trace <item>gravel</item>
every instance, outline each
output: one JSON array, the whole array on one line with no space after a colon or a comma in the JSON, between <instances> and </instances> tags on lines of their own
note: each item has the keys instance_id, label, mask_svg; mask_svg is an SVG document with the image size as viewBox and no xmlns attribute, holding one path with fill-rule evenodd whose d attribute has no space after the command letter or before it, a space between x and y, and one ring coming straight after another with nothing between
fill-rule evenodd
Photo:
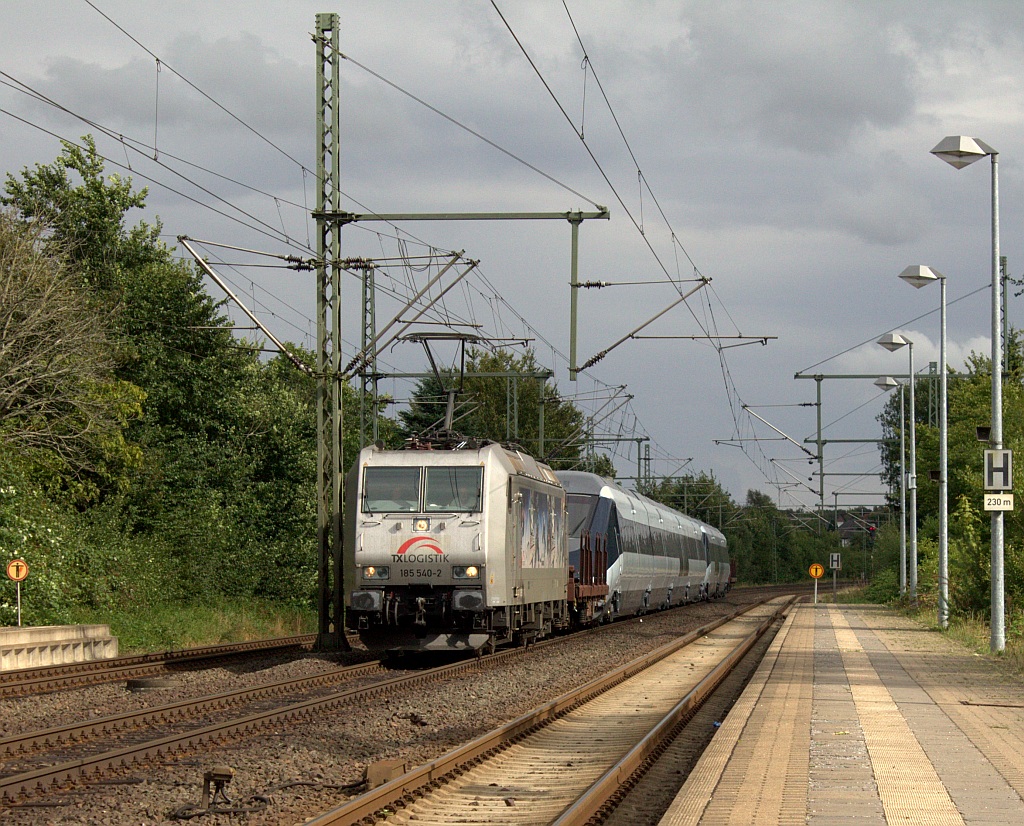
<instances>
[{"instance_id":1,"label":"gravel","mask_svg":"<svg viewBox=\"0 0 1024 826\"><path fill-rule=\"evenodd\" d=\"M7 826L138 826L189 822L210 826L302 823L307 818L343 803L351 794L343 788L361 782L367 764L386 759L406 761L410 768L428 761L613 668L639 656L757 596L739 591L716 603L699 604L602 629L602 633L567 637L554 647L531 649L525 656L467 673L455 679L414 688L356 712L351 710L275 730L158 765L133 768L105 782L51 793L27 806L0 807L0 820ZM175 674L176 688L131 693L120 683L0 702L0 731L5 735L49 727L275 680L316 674L339 666L342 657L313 654L291 660L255 658L244 665ZM175 819L175 813L195 813L200 805L204 772L216 765L228 765L235 773L224 789L234 808L247 810L229 814L206 813L190 820Z\"/></svg>"}]
</instances>

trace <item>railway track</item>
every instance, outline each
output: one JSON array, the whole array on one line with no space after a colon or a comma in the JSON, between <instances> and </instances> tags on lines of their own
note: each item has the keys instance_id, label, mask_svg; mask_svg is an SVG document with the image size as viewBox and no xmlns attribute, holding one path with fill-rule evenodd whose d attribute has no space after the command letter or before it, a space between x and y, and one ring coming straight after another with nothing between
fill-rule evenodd
<instances>
[{"instance_id":1,"label":"railway track","mask_svg":"<svg viewBox=\"0 0 1024 826\"><path fill-rule=\"evenodd\" d=\"M310 821L306 826L335 826L382 821L391 824L468 823L581 825L607 811L633 786L643 766L650 763L679 728L796 598L757 606L700 629L547 704L485 736Z\"/></svg>"},{"instance_id":2,"label":"railway track","mask_svg":"<svg viewBox=\"0 0 1024 826\"><path fill-rule=\"evenodd\" d=\"M0 672L0 699L5 699L55 691L69 690L86 686L169 674L181 670L208 666L257 654L285 654L292 651L310 651L315 644L317 635L310 634L153 653Z\"/></svg>"},{"instance_id":3,"label":"railway track","mask_svg":"<svg viewBox=\"0 0 1024 826\"><path fill-rule=\"evenodd\" d=\"M471 659L390 677L377 660L340 668L311 677L283 680L63 726L34 731L0 739L0 802L18 803L80 780L92 782L141 764L255 734L263 730L374 701L395 692L526 655L527 651L559 644L557 637L523 648L503 650L482 659ZM368 685L337 691L331 688L339 683L362 678L374 680ZM155 739L148 736L149 730L177 728L175 732ZM236 716L238 708L262 704L245 716ZM226 718L202 725L193 722L219 716ZM110 748L109 740L129 741ZM107 743L107 748L97 748L95 743ZM316 695L294 701L303 694Z\"/></svg>"},{"instance_id":4,"label":"railway track","mask_svg":"<svg viewBox=\"0 0 1024 826\"><path fill-rule=\"evenodd\" d=\"M382 672L377 662L333 670L313 677L290 679L168 704L125 715L117 715L0 739L0 806L17 807L43 805L36 802L74 787L135 782L155 764L166 765L189 754L216 753L227 745L240 743L291 724L339 717L338 710L369 707L387 705L387 699L420 684L457 678L460 672L488 669L561 643L568 638L554 638L523 649L506 650L481 660L470 660L413 673ZM338 684L359 680L361 684L338 689ZM470 684L477 679L467 674ZM589 633L601 634L600 627Z\"/></svg>"}]
</instances>

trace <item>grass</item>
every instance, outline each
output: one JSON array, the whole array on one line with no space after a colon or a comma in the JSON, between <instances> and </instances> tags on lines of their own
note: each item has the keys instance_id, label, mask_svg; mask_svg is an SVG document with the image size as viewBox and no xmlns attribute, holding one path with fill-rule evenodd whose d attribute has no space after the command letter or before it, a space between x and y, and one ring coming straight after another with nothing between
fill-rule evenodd
<instances>
[{"instance_id":1,"label":"grass","mask_svg":"<svg viewBox=\"0 0 1024 826\"><path fill-rule=\"evenodd\" d=\"M315 609L302 609L291 605L251 600L225 600L214 605L206 604L185 605L177 604L150 605L143 611L106 610L102 612L87 612L73 618L72 623L109 625L114 636L118 637L120 654L131 654L179 649L232 642L314 633L318 627Z\"/></svg>"},{"instance_id":2,"label":"grass","mask_svg":"<svg viewBox=\"0 0 1024 826\"><path fill-rule=\"evenodd\" d=\"M1007 633L1004 652L993 654L990 649L990 628L987 617L950 615L948 627L943 633L949 638L976 654L1000 660L1016 673L1024 676L1024 637L1014 633ZM839 604L855 604L859 603L886 604L930 630L939 631L935 593L921 593L917 607L911 606L905 601L880 600L870 593L869 585L843 588L837 595ZM832 588L823 589L819 585L818 602L833 602ZM1012 618L1007 616L1008 627Z\"/></svg>"},{"instance_id":3,"label":"grass","mask_svg":"<svg viewBox=\"0 0 1024 826\"><path fill-rule=\"evenodd\" d=\"M951 615L947 629L944 632L948 637L977 654L995 658L1004 662L1017 674L1024 675L1024 639L1015 634L1006 634L1004 651L997 653L991 652L991 635L989 622L985 619L977 616L963 616ZM936 605L919 605L916 609L910 608L905 609L904 613L923 625L937 631L939 630Z\"/></svg>"}]
</instances>

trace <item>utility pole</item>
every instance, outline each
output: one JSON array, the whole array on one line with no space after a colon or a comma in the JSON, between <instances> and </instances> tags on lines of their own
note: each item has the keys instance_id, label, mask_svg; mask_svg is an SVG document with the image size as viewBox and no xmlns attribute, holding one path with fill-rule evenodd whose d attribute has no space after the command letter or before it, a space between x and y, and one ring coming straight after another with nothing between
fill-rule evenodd
<instances>
[{"instance_id":1,"label":"utility pole","mask_svg":"<svg viewBox=\"0 0 1024 826\"><path fill-rule=\"evenodd\" d=\"M316 354L317 468L318 615L319 619L317 646L322 650L346 650L348 646L344 625L342 550L342 447L341 436L342 402L340 374L341 308L340 224L317 217L317 350ZM316 16L317 104L316 121L317 145L318 215L340 210L339 167L339 38L337 13L321 13Z\"/></svg>"},{"instance_id":2,"label":"utility pole","mask_svg":"<svg viewBox=\"0 0 1024 826\"><path fill-rule=\"evenodd\" d=\"M363 310L362 339L362 350L366 355L360 373L362 379L360 401L360 448L377 441L379 433L378 426L378 387L376 337L375 304L375 277L376 265L368 261L361 264L362 278L362 306ZM367 398L371 398L371 409L367 411Z\"/></svg>"}]
</instances>

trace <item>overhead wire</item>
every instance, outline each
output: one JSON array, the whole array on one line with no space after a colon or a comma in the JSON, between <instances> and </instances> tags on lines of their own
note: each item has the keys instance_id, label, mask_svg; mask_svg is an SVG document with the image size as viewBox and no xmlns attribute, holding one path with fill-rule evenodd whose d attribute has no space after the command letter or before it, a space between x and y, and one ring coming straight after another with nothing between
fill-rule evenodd
<instances>
[{"instance_id":1,"label":"overhead wire","mask_svg":"<svg viewBox=\"0 0 1024 826\"><path fill-rule=\"evenodd\" d=\"M665 275L678 288L644 230L642 220L638 222L588 144L582 129L576 127L573 121L495 1L491 0L493 7L535 73L565 119L570 125L632 223L639 233ZM678 245L697 275L702 275L689 253L679 240L643 172L594 66L594 62L587 50L565 1L563 5L584 55L583 67L593 75L615 124L637 171L641 187L646 187L671 234L674 249ZM735 427L739 430L738 413L739 395L732 380L722 345L713 345L718 352L721 372ZM698 325L710 338L718 333L713 311L708 301L707 310L711 317L709 321L701 322L689 301L685 305ZM759 447L762 458L767 461L767 457Z\"/></svg>"},{"instance_id":2,"label":"overhead wire","mask_svg":"<svg viewBox=\"0 0 1024 826\"><path fill-rule=\"evenodd\" d=\"M128 137L74 112L12 77L12 82L25 88L19 89L85 123L120 144L125 149L127 166L98 151L99 157L116 168L123 169L188 201L256 231L280 243L309 251L308 228L308 207L249 185L168 152L158 150L156 124L154 131L154 141L152 147L143 141ZM159 155L252 191L273 201L281 225L280 229L239 207L160 159ZM307 167L167 63L90 0L86 0L87 4L155 60L158 70L165 68L245 128L300 167L304 181L311 172ZM195 187L209 197L240 214L242 218L211 205L132 166L127 152L129 148L157 164L173 175ZM418 98L410 96L459 127L467 130L482 140L577 196L596 206L595 202L551 176ZM492 292L492 299L488 302L493 309L504 308L512 313L526 330L532 331L566 362L565 356L545 337L535 330L481 272L478 279ZM281 204L304 210L307 221L307 242L305 246L297 242L288 231L280 210ZM76 142L70 141L53 131L4 109L0 109L5 114L14 119L66 143L81 148ZM342 57L397 89L398 87L347 56ZM498 312L495 317L499 330L504 332L503 313ZM305 336L309 333L289 321L291 326ZM403 231L392 225L396 232L395 238L400 239ZM152 157L145 154L142 149L152 150ZM467 283L465 289L468 299L470 287ZM424 242L410 235L419 243L429 246ZM158 103L155 118L159 117ZM289 307L290 311L297 312L296 308ZM483 296L485 291L477 291ZM410 94L400 89L403 94Z\"/></svg>"},{"instance_id":3,"label":"overhead wire","mask_svg":"<svg viewBox=\"0 0 1024 826\"><path fill-rule=\"evenodd\" d=\"M104 18L156 61L157 68L165 67L189 86L224 112L241 125L296 164L298 165L302 172L304 178L309 171L307 167L260 132L231 111L212 96L168 64L127 30L99 8L97 5L89 0L84 1ZM339 53L342 58L358 66L365 71L369 73L398 91L412 98L440 116L445 118L458 127L467 131L494 148L500 151L519 162L580 198L595 206L600 206L593 200L588 198L572 188L511 152L505 149L484 136L436 108L431 106L421 99L404 90L356 61L349 56ZM279 237L275 239L290 245L292 241L282 220L282 229L280 233L283 238ZM495 294L495 298L511 310L512 308L500 293L494 288L493 284L489 284L489 286ZM279 213L281 199L268 193L259 192L267 197L273 198ZM262 221L254 216L248 216L260 223L277 234L278 230L272 227L267 223ZM527 329L533 329L521 314L515 311L515 314ZM176 174L193 184L198 186L195 182L190 180L185 176L175 170L165 167L174 174ZM224 201L204 187L198 187L212 197ZM157 152L156 145L156 140L154 134L154 144L153 148L155 161ZM284 202L297 206L288 200ZM653 199L657 202L652 191L651 193ZM600 89L600 82L595 75ZM601 88L602 96L605 91ZM689 257L684 248L684 253ZM542 339L547 343L547 339ZM625 135L622 132L624 140ZM238 210L244 214L244 211ZM665 269L662 264L662 269ZM605 98L607 102L606 94ZM231 205L234 208L238 208ZM663 210L662 214L664 218Z\"/></svg>"},{"instance_id":4,"label":"overhead wire","mask_svg":"<svg viewBox=\"0 0 1024 826\"><path fill-rule=\"evenodd\" d=\"M83 1L156 61L158 66L165 68L214 105L250 132L298 166L305 172L309 172L302 163L267 137L190 80L172 67L107 14L100 9L92 0Z\"/></svg>"}]
</instances>

